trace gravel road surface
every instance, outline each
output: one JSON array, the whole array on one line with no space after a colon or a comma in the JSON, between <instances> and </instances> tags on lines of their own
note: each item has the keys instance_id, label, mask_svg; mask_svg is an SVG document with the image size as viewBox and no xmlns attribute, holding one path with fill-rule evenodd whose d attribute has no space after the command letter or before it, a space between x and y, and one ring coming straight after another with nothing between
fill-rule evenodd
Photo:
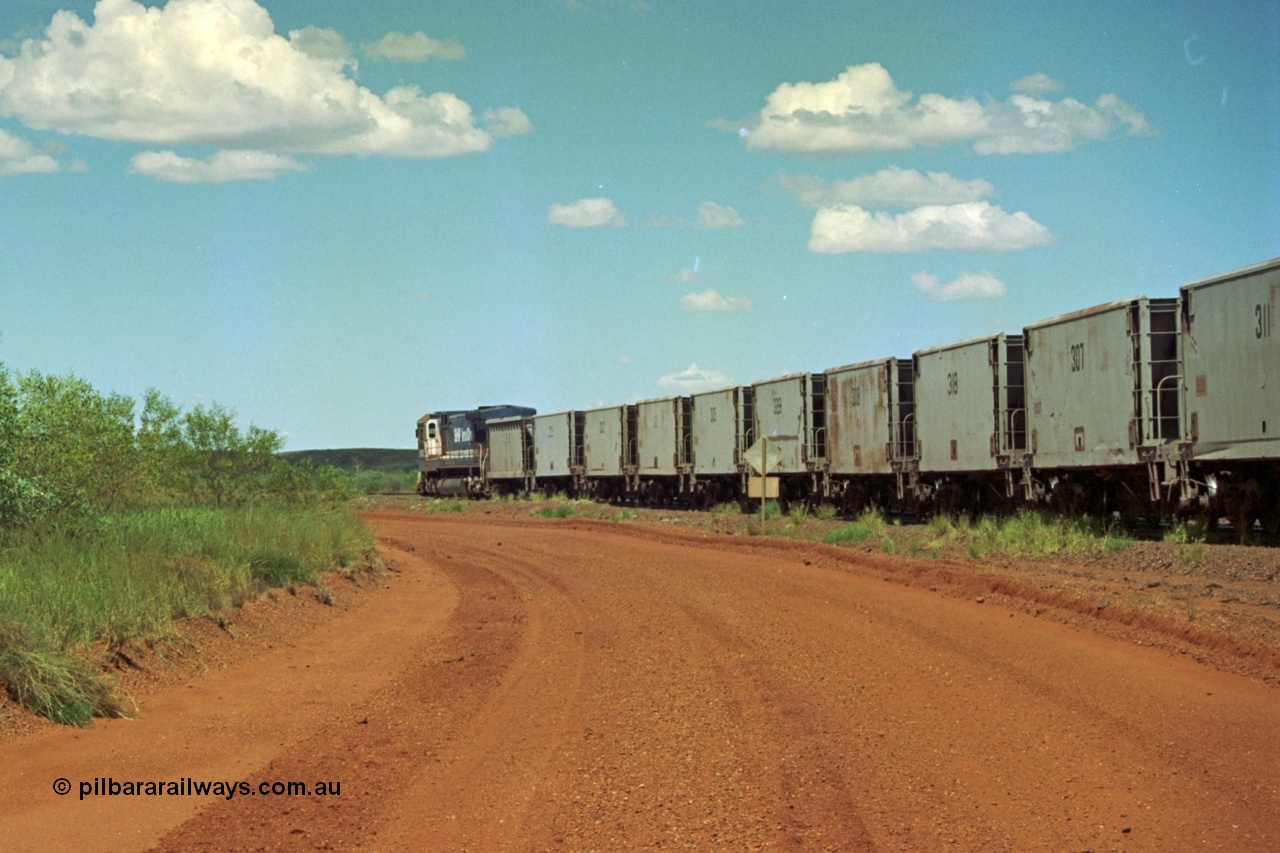
<instances>
[{"instance_id":1,"label":"gravel road surface","mask_svg":"<svg viewBox=\"0 0 1280 853\"><path fill-rule=\"evenodd\" d=\"M1280 688L1263 680L982 597L885 580L886 559L910 569L908 558L860 558L823 545L622 524L386 511L369 513L389 570L373 584L334 588L339 606L301 609L287 600L264 600L246 611L234 649L207 668L143 688L142 712L133 720L97 721L85 731L43 727L0 743L0 850L208 850L621 851L625 850L1150 851L1280 849ZM223 780L247 783L248 795L79 796L84 782ZM264 782L340 782L338 795L274 796L256 793ZM71 784L63 797L50 787L60 777Z\"/></svg>"}]
</instances>

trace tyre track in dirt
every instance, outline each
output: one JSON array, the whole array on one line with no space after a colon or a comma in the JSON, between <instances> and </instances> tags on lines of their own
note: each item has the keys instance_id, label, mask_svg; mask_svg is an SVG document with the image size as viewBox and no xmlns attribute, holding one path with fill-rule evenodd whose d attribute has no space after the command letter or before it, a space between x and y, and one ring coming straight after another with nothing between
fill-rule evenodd
<instances>
[{"instance_id":1,"label":"tyre track in dirt","mask_svg":"<svg viewBox=\"0 0 1280 853\"><path fill-rule=\"evenodd\" d=\"M99 723L86 732L58 732L0 747L0 761L22 760L19 780L0 777L0 848L47 849L44 826L59 824L56 848L132 850L630 850L1271 850L1280 847L1280 702L1276 689L1190 661L999 606L881 580L879 573L911 572L880 557L859 572L819 547L748 548L728 537L670 537L649 528L383 513L369 515L389 560L400 568L390 587L332 623L341 629L148 699L142 720ZM189 775L201 763L230 767L247 780L341 779L342 797L259 798L180 803L177 812L139 801L58 802L46 786L70 767L118 777L137 772ZM265 721L278 728L269 744L249 738ZM177 708L183 689L197 700Z\"/></svg>"},{"instance_id":2,"label":"tyre track in dirt","mask_svg":"<svg viewBox=\"0 0 1280 853\"><path fill-rule=\"evenodd\" d=\"M532 522L494 528L507 544L517 536L541 571L559 577L601 624L588 628L588 704L581 741L535 798L546 835L532 831L510 849L709 849L1100 849L1266 849L1276 841L1278 711L1274 691L1154 650L1136 647L1009 611L802 563L805 556L717 552L714 538L694 550L680 543ZM443 535L453 523L433 520L427 524ZM461 522L452 536L476 529Z\"/></svg>"},{"instance_id":3,"label":"tyre track in dirt","mask_svg":"<svg viewBox=\"0 0 1280 853\"><path fill-rule=\"evenodd\" d=\"M443 543L424 537L416 525L390 523L380 529L418 561L445 575L458 593L458 602L442 631L383 689L361 699L360 717L332 723L275 760L263 778L342 778L344 795L340 801L311 798L291 803L285 815L277 801L218 802L164 838L157 850L252 850L271 837L270 849L482 850L496 843L519 842L517 828L527 823L530 792L552 758L558 737L582 692L575 687L582 654L577 636L554 627L577 620L571 602L518 559L511 559L497 545L485 551L458 540ZM457 793L477 789L475 779L502 780L483 788L483 794L458 802ZM475 837L477 827L496 835L492 842ZM348 806L351 794L364 806L357 815Z\"/></svg>"}]
</instances>

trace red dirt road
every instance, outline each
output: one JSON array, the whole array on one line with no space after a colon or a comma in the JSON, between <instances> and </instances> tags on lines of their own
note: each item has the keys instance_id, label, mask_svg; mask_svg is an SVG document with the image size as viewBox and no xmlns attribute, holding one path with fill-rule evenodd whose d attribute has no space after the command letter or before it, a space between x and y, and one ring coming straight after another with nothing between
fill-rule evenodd
<instances>
[{"instance_id":1,"label":"red dirt road","mask_svg":"<svg viewBox=\"0 0 1280 853\"><path fill-rule=\"evenodd\" d=\"M0 850L633 850L1280 850L1280 691L1173 655L1005 608L889 583L814 544L693 535L643 526L387 513L370 515L391 566L389 588L366 594L291 642L146 698L138 720L97 722L86 731L49 730L0 745ZM132 780L338 781L341 796L78 797L79 784L97 777ZM72 782L67 797L50 790L59 776Z\"/></svg>"}]
</instances>

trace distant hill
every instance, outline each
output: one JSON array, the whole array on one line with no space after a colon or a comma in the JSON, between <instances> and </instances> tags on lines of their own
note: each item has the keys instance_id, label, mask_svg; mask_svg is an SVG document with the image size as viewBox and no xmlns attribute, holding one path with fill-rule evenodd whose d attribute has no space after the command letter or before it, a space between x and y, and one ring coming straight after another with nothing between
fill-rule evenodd
<instances>
[{"instance_id":1,"label":"distant hill","mask_svg":"<svg viewBox=\"0 0 1280 853\"><path fill-rule=\"evenodd\" d=\"M348 449L313 450L284 452L279 456L293 463L309 458L315 467L331 466L348 471L377 471L391 473L398 473L417 470L419 466L417 449L352 448Z\"/></svg>"}]
</instances>

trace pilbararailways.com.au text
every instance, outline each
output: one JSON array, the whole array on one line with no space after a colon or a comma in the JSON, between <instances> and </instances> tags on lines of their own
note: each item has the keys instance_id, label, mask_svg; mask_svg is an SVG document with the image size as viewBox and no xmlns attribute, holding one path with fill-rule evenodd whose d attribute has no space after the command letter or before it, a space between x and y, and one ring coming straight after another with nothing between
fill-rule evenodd
<instances>
[{"instance_id":1,"label":"pilbararailways.com.au text","mask_svg":"<svg viewBox=\"0 0 1280 853\"><path fill-rule=\"evenodd\" d=\"M78 782L79 798L110 796L147 797L170 796L214 796L229 800L239 797L260 796L341 796L341 781L318 781L311 783L300 781L265 781L255 784L245 781L211 781L197 780L187 777L172 781L132 780L118 781L111 777L97 777L92 780ZM54 793L64 795L71 792L71 782L63 777L53 782Z\"/></svg>"}]
</instances>

